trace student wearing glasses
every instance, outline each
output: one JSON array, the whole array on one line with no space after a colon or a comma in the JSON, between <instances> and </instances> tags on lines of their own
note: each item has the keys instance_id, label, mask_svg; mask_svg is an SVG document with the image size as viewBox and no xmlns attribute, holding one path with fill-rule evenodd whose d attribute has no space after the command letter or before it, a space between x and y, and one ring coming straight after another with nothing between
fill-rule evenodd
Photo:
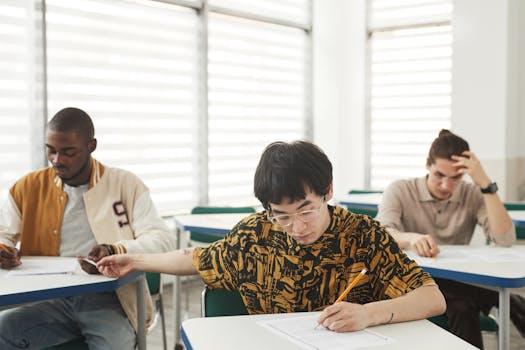
<instances>
[{"instance_id":1,"label":"student wearing glasses","mask_svg":"<svg viewBox=\"0 0 525 350\"><path fill-rule=\"evenodd\" d=\"M470 149L467 141L447 130L443 129L432 143L427 159L428 174L424 177L395 181L385 189L376 219L387 228L401 248L410 248L422 257L433 257L439 255L439 244L458 245L469 244L477 224L482 226L487 238L501 246L511 246L516 239L514 226L497 193L498 188L485 172L478 158ZM498 292L445 279L435 279L446 298L448 322L451 332L479 348L483 347L480 325L479 312L488 313L492 307L498 305ZM511 319L521 333L525 336L525 300L517 295L511 295ZM469 175L473 183L463 181L465 173Z\"/></svg>"},{"instance_id":2,"label":"student wearing glasses","mask_svg":"<svg viewBox=\"0 0 525 350\"><path fill-rule=\"evenodd\" d=\"M402 252L384 228L367 216L352 214L345 209L327 204L333 195L332 180L332 165L321 149L309 142L297 141L292 143L278 142L270 144L263 153L255 173L254 188L255 195L261 202L265 210L247 217L239 222L224 238L204 248L195 248L160 254L125 255L106 257L97 264L100 271L107 276L121 276L133 271L156 271L173 274L199 274L209 287L239 291L249 314L298 312L323 310L318 322L331 330L339 332L360 330L373 325L421 319L442 313L445 309L444 298L432 278ZM369 270L342 302L334 303L347 286L365 268Z\"/></svg>"}]
</instances>

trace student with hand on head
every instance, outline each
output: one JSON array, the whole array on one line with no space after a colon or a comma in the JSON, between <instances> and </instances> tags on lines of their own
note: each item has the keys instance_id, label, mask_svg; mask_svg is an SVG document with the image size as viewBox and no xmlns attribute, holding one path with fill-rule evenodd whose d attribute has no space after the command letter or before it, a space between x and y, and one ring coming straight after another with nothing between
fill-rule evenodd
<instances>
[{"instance_id":1,"label":"student with hand on head","mask_svg":"<svg viewBox=\"0 0 525 350\"><path fill-rule=\"evenodd\" d=\"M1 268L8 269L24 263L20 256L85 256L96 262L105 256L127 253L170 251L174 247L168 228L158 215L146 187L135 175L123 170L104 166L90 155L97 147L92 120L82 109L66 108L58 112L49 122L46 129L46 141L47 157L52 166L28 174L16 182L10 190L8 199L0 210L0 242L9 248L0 253ZM136 341L136 288L130 284L111 292L49 300L0 312L0 349L38 349L66 342L83 336L91 349L134 349ZM96 267L78 258L82 269L90 274L99 273ZM152 313L151 299L147 301L148 320ZM14 247L20 242L20 251Z\"/></svg>"},{"instance_id":2,"label":"student with hand on head","mask_svg":"<svg viewBox=\"0 0 525 350\"><path fill-rule=\"evenodd\" d=\"M238 223L224 238L204 248L195 248L154 255L144 254L104 257L97 265L101 272L108 276L121 276L133 271L156 271L178 275L199 274L208 287L239 291L249 314L297 312L323 310L318 322L331 330L339 332L360 330L373 325L427 318L445 312L444 298L432 278L402 252L383 227L366 216L353 214L342 208L328 204L332 197L332 165L321 149L309 142L298 141L293 143L277 142L270 144L263 153L255 173L254 184L255 195L261 202L265 210L247 217ZM365 267L368 271L342 302L334 303L347 286Z\"/></svg>"},{"instance_id":3,"label":"student with hand on head","mask_svg":"<svg viewBox=\"0 0 525 350\"><path fill-rule=\"evenodd\" d=\"M516 238L514 225L497 193L498 187L485 172L480 161L470 149L467 141L447 130L443 129L432 143L427 159L428 174L424 177L397 181L390 184L384 192L376 219L390 232L401 248L410 248L423 257L439 256L439 244L452 245L468 245L474 233L476 225L481 225L488 238L500 246L510 246L515 243ZM479 310L487 313L498 304L498 292L449 280L435 278L447 301L447 313L450 329L454 333L477 347L483 347L479 321ZM525 301L517 295L511 295L511 318L522 334L525 335ZM463 181L465 173L469 175L473 183Z\"/></svg>"}]
</instances>

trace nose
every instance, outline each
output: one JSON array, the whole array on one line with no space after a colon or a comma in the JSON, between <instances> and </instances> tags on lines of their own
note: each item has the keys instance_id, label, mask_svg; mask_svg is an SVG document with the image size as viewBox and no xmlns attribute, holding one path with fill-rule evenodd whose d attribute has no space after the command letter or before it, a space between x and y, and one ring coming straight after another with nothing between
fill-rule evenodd
<instances>
[{"instance_id":1,"label":"nose","mask_svg":"<svg viewBox=\"0 0 525 350\"><path fill-rule=\"evenodd\" d=\"M441 185L442 189L446 190L450 190L452 187L452 180L448 178L445 178L441 180Z\"/></svg>"},{"instance_id":2,"label":"nose","mask_svg":"<svg viewBox=\"0 0 525 350\"><path fill-rule=\"evenodd\" d=\"M300 235L305 228L306 226L306 224L299 219L298 218L297 216L293 216L292 218L291 231L292 235Z\"/></svg>"},{"instance_id":3,"label":"nose","mask_svg":"<svg viewBox=\"0 0 525 350\"><path fill-rule=\"evenodd\" d=\"M58 152L55 153L50 155L50 160L53 165L56 165L61 163L61 160L63 157L59 155L61 154Z\"/></svg>"}]
</instances>

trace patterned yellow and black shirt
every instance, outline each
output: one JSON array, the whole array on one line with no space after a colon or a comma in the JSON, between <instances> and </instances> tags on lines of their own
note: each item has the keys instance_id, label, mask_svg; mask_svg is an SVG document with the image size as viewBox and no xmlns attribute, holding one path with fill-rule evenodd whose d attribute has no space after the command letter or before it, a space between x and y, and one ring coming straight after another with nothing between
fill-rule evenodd
<instances>
[{"instance_id":1,"label":"patterned yellow and black shirt","mask_svg":"<svg viewBox=\"0 0 525 350\"><path fill-rule=\"evenodd\" d=\"M402 252L393 239L380 224L367 216L353 214L342 208L329 206L332 218L329 227L317 241L309 245L301 245L279 227L271 223L263 212L250 215L237 224L226 237L204 248L196 248L192 259L205 283L211 288L238 290L250 314L318 311L333 303L351 281L366 267L369 271L346 297L347 301L363 304L374 301L395 298L403 295L425 284L433 283L432 278Z\"/></svg>"}]
</instances>

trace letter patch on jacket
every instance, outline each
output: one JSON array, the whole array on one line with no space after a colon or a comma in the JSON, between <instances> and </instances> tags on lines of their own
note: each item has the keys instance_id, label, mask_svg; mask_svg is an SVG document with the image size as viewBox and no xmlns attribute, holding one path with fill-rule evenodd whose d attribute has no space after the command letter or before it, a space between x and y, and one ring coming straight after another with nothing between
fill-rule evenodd
<instances>
[{"instance_id":1,"label":"letter patch on jacket","mask_svg":"<svg viewBox=\"0 0 525 350\"><path fill-rule=\"evenodd\" d=\"M115 214L121 218L118 222L119 226L122 227L126 225L130 225L127 217L127 212L121 200L113 204L113 209Z\"/></svg>"}]
</instances>

